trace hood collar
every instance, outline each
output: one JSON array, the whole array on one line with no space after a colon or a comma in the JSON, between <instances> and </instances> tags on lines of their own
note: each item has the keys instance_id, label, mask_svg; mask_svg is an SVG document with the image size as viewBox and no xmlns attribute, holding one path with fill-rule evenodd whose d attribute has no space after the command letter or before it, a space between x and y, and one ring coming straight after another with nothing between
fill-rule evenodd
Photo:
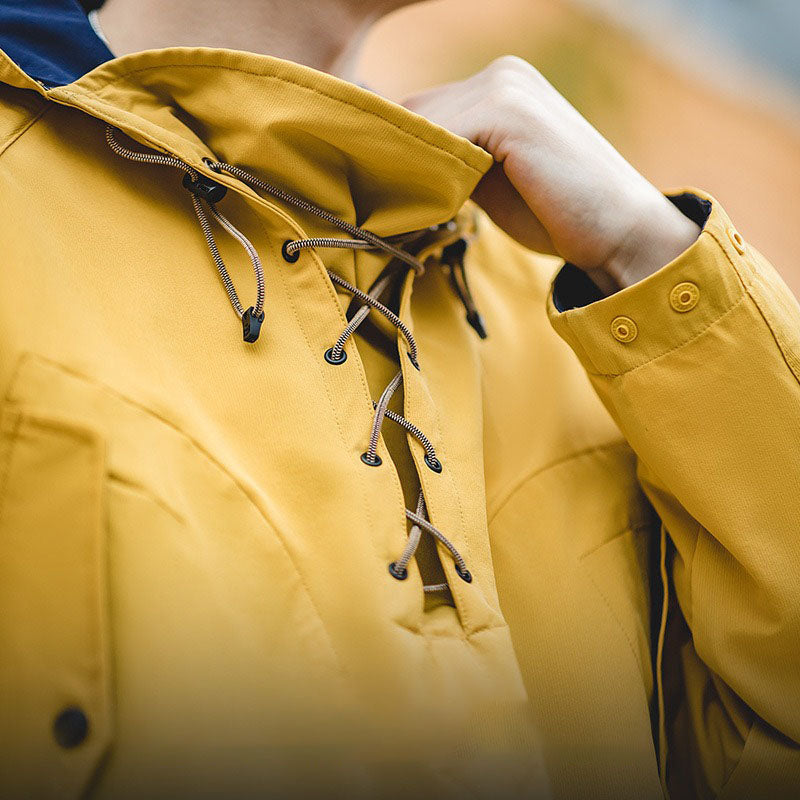
<instances>
[{"instance_id":1,"label":"hood collar","mask_svg":"<svg viewBox=\"0 0 800 800\"><path fill-rule=\"evenodd\" d=\"M131 54L105 62L69 84L50 88L40 85L5 53L0 61L0 81L36 90L53 102L75 107L120 129L145 146L169 153L204 171L203 157L235 164L313 202L347 220L385 237L443 222L455 215L494 160L486 151L378 94L315 69L269 56L212 48L171 48Z\"/></svg>"},{"instance_id":2,"label":"hood collar","mask_svg":"<svg viewBox=\"0 0 800 800\"><path fill-rule=\"evenodd\" d=\"M379 236L387 237L444 223L456 215L494 160L485 150L369 90L306 66L268 56L212 48L171 48L141 52L107 60L65 85L50 86L23 69L32 59L16 60L0 50L0 82L36 91L50 101L82 111L117 128L145 147L169 154L216 180L202 159L230 163ZM355 284L366 288L382 268L381 262L367 255L326 252L326 262ZM318 219L292 209L291 214L308 237L331 236L331 228ZM100 42L81 9L81 34ZM253 194L248 188L235 185L240 194ZM62 7L66 0L48 0Z\"/></svg>"}]
</instances>

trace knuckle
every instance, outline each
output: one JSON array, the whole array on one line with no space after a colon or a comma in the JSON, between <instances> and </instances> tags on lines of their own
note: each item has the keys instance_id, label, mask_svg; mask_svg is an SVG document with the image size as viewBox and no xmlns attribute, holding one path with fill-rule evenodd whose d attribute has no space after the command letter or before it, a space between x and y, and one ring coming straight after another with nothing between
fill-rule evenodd
<instances>
[{"instance_id":1,"label":"knuckle","mask_svg":"<svg viewBox=\"0 0 800 800\"><path fill-rule=\"evenodd\" d=\"M506 73L518 75L530 74L533 68L525 59L515 55L507 54L496 58L489 64L489 69L495 72Z\"/></svg>"},{"instance_id":2,"label":"knuckle","mask_svg":"<svg viewBox=\"0 0 800 800\"><path fill-rule=\"evenodd\" d=\"M512 55L503 55L493 60L486 69L489 80L497 91L511 87L524 86L530 86L531 82L541 78L540 73L528 62L518 56Z\"/></svg>"}]
</instances>

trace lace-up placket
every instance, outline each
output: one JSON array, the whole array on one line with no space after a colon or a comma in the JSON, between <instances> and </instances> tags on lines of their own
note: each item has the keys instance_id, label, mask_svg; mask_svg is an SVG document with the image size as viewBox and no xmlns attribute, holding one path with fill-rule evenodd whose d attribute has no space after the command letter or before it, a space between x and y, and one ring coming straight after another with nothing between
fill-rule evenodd
<instances>
[{"instance_id":1,"label":"lace-up placket","mask_svg":"<svg viewBox=\"0 0 800 800\"><path fill-rule=\"evenodd\" d=\"M244 340L251 343L258 339L264 319L265 289L264 267L255 247L215 206L227 193L226 187L208 178L178 158L165 154L141 152L120 144L113 126L106 126L106 142L118 156L137 162L173 167L184 173L183 186L191 193L193 207L229 300L243 326ZM282 246L282 256L288 263L296 263L303 249L338 248L356 250L382 250L420 275L425 271L424 265L417 257L399 246L419 236L418 231L386 239L339 218L319 207L233 165L209 159L202 159L209 169L220 174L224 173L251 187L319 218L347 233L352 238L322 237L288 240ZM379 300L392 281L392 274L382 275L366 293L331 270L326 270L331 281L362 303L330 348L322 356L332 366L342 365L347 359L346 344L373 311L379 312L402 335L406 343L408 356L415 369L421 370L417 345L411 330L391 309ZM444 468L430 439L414 424L388 407L392 397L402 384L404 375L400 369L385 388L377 402L373 402L374 413L367 448L361 456L362 463L371 467L378 467L383 463L377 452L383 424L387 418L404 429L419 442L425 452L424 462L432 472L441 473ZM430 521L423 491L420 487L415 511L405 509L406 520L411 524L406 545L400 556L388 565L389 574L398 581L408 579L408 567L419 546L424 532L440 543L453 559L456 573L464 582L471 583L472 577L465 560L453 543ZM216 243L211 218L247 252L256 278L256 302L245 310ZM448 583L423 584L424 593L449 591ZM469 315L473 312L459 292Z\"/></svg>"}]
</instances>

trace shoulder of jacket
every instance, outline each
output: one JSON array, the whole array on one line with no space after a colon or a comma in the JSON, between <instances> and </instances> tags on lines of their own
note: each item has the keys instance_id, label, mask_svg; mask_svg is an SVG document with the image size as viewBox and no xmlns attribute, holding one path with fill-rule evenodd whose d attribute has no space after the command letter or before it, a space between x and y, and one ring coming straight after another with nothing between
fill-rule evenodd
<instances>
[{"instance_id":1,"label":"shoulder of jacket","mask_svg":"<svg viewBox=\"0 0 800 800\"><path fill-rule=\"evenodd\" d=\"M48 101L40 95L30 90L13 87L6 84L0 84L0 155L40 118L49 105Z\"/></svg>"}]
</instances>

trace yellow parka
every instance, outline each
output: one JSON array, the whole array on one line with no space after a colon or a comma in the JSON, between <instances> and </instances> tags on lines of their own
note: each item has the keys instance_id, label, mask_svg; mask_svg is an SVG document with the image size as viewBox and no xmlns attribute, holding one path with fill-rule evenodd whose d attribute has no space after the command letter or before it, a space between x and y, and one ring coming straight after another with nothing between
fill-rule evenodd
<instances>
[{"instance_id":1,"label":"yellow parka","mask_svg":"<svg viewBox=\"0 0 800 800\"><path fill-rule=\"evenodd\" d=\"M479 148L365 89L287 61L231 51L175 48L115 58L68 85L45 88L3 54L0 77L0 796L8 798L555 798L791 798L800 791L800 308L772 268L738 233L716 200L695 191L710 212L697 244L651 277L613 296L558 312L550 287L561 265L509 241L467 198L493 159ZM251 324L258 313L252 255L263 266L263 323L257 341L247 343L217 268L221 262ZM414 255L424 270L358 237L362 228ZM387 290L364 321L363 297L389 267ZM413 558L397 569L411 536L420 538ZM394 381L388 409L378 401ZM341 338L355 316L365 323Z\"/></svg>"}]
</instances>

